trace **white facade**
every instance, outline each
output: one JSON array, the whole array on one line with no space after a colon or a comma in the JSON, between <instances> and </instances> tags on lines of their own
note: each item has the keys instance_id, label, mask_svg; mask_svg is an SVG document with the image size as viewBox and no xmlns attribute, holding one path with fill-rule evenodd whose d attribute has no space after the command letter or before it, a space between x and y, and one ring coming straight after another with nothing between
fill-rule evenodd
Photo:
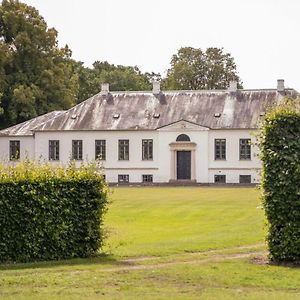
<instances>
[{"instance_id":1,"label":"white facade","mask_svg":"<svg viewBox=\"0 0 300 300\"><path fill-rule=\"evenodd\" d=\"M153 92L109 92L109 85L104 85L100 93L66 111L55 111L0 131L0 159L5 163L15 163L20 160L27 158L54 164L67 165L71 159L75 159L78 166L83 160L89 162L96 159L95 140L101 142L104 158L101 163L107 182L114 183L196 183L208 184L215 183L251 183L255 184L259 182L261 165L256 145L256 135L259 125L268 109L286 97L295 98L300 95L294 89L284 89L283 80L279 80L277 89L249 90L238 90L236 84L231 84L229 90L201 91L161 91L158 83L153 85ZM149 148L142 146L148 143ZM123 145L118 143L123 139ZM125 154L122 158L122 150Z\"/></svg>"},{"instance_id":2,"label":"white facade","mask_svg":"<svg viewBox=\"0 0 300 300\"><path fill-rule=\"evenodd\" d=\"M43 162L49 162L49 140L59 140L59 159L50 163L66 165L72 157L72 140L82 140L82 161L93 161L95 157L95 140L106 140L106 159L101 162L107 182L118 183L118 175L129 175L129 183L142 183L143 179L142 175L153 175L153 183L160 183L177 182L177 171L176 152L182 150L190 151L190 145L192 145L192 158L190 164L191 176L190 181L200 183L215 183L215 175L226 175L226 183L240 183L240 175L251 175L251 183L259 183L260 162L258 158L258 151L254 145L255 135L253 130L213 130L184 121L180 121L176 123L157 130L141 131L68 131L55 132L37 131L34 136L20 137L0 137L1 161L9 162L9 141L20 140L20 160L28 158ZM251 139L251 160L239 160L239 139ZM153 160L142 160L142 139L153 139ZM226 139L226 160L215 159L215 139ZM129 139L129 160L119 160L118 140ZM176 138L181 134L187 134L191 142L176 142ZM81 160L75 163L80 164Z\"/></svg>"}]
</instances>

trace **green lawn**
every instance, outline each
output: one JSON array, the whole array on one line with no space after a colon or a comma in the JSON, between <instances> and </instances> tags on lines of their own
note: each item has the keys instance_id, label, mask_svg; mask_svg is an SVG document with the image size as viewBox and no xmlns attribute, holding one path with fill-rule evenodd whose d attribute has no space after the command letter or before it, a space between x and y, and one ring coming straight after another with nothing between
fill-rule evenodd
<instances>
[{"instance_id":1,"label":"green lawn","mask_svg":"<svg viewBox=\"0 0 300 300\"><path fill-rule=\"evenodd\" d=\"M259 192L252 188L116 188L111 195L112 200L105 222L109 236L104 250L107 254L89 259L78 259L54 262L44 262L28 264L0 265L0 299L176 299L300 299L300 269L268 265L266 249L264 243L264 221L263 212L260 207Z\"/></svg>"}]
</instances>

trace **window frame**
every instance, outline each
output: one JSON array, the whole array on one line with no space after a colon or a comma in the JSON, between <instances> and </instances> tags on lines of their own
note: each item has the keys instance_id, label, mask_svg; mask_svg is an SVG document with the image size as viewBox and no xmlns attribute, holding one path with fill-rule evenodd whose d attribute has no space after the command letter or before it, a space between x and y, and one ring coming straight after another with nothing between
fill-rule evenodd
<instances>
[{"instance_id":1,"label":"window frame","mask_svg":"<svg viewBox=\"0 0 300 300\"><path fill-rule=\"evenodd\" d=\"M217 160L226 160L226 139L219 139L219 138L214 140L214 159Z\"/></svg>"},{"instance_id":2,"label":"window frame","mask_svg":"<svg viewBox=\"0 0 300 300\"><path fill-rule=\"evenodd\" d=\"M129 174L118 174L118 183L122 184L123 183L129 183ZM121 177L126 178L123 180L121 180Z\"/></svg>"},{"instance_id":3,"label":"window frame","mask_svg":"<svg viewBox=\"0 0 300 300\"><path fill-rule=\"evenodd\" d=\"M153 174L142 174L142 183L153 183ZM150 180L145 180L146 178L150 178Z\"/></svg>"},{"instance_id":4,"label":"window frame","mask_svg":"<svg viewBox=\"0 0 300 300\"><path fill-rule=\"evenodd\" d=\"M72 159L75 160L79 161L83 160L83 140L72 140Z\"/></svg>"},{"instance_id":5,"label":"window frame","mask_svg":"<svg viewBox=\"0 0 300 300\"><path fill-rule=\"evenodd\" d=\"M248 174L244 175L245 174L240 174L239 177L239 183L242 184L251 184L252 182L252 176ZM241 178L245 178L243 179L247 178L251 180L247 181L249 180L245 180L248 182L242 182Z\"/></svg>"},{"instance_id":6,"label":"window frame","mask_svg":"<svg viewBox=\"0 0 300 300\"><path fill-rule=\"evenodd\" d=\"M142 139L142 160L153 160L153 139Z\"/></svg>"},{"instance_id":7,"label":"window frame","mask_svg":"<svg viewBox=\"0 0 300 300\"><path fill-rule=\"evenodd\" d=\"M129 159L129 139L119 139L118 142L118 160L121 161L128 161Z\"/></svg>"},{"instance_id":8,"label":"window frame","mask_svg":"<svg viewBox=\"0 0 300 300\"><path fill-rule=\"evenodd\" d=\"M49 140L48 144L49 146L49 161L59 161L60 151L60 145L59 140ZM53 143L54 145L51 144Z\"/></svg>"},{"instance_id":9,"label":"window frame","mask_svg":"<svg viewBox=\"0 0 300 300\"><path fill-rule=\"evenodd\" d=\"M239 160L251 160L251 139L249 138L243 138L239 139Z\"/></svg>"},{"instance_id":10,"label":"window frame","mask_svg":"<svg viewBox=\"0 0 300 300\"><path fill-rule=\"evenodd\" d=\"M221 184L226 184L226 175L224 174L215 174L214 177L214 183ZM224 178L224 180L217 180L217 178Z\"/></svg>"},{"instance_id":11,"label":"window frame","mask_svg":"<svg viewBox=\"0 0 300 300\"><path fill-rule=\"evenodd\" d=\"M10 140L9 143L9 160L12 161L16 161L20 160L20 155L21 145L20 140Z\"/></svg>"},{"instance_id":12,"label":"window frame","mask_svg":"<svg viewBox=\"0 0 300 300\"><path fill-rule=\"evenodd\" d=\"M98 160L105 161L106 159L106 140L102 139L100 140L95 140L95 159Z\"/></svg>"}]
</instances>

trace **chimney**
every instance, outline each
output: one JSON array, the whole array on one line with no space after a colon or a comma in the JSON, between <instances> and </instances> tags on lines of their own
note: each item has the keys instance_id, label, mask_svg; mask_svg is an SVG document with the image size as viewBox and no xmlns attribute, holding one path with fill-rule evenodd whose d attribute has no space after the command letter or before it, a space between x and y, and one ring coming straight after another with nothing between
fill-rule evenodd
<instances>
[{"instance_id":1,"label":"chimney","mask_svg":"<svg viewBox=\"0 0 300 300\"><path fill-rule=\"evenodd\" d=\"M101 94L108 94L109 92L109 83L102 83L101 86Z\"/></svg>"},{"instance_id":2,"label":"chimney","mask_svg":"<svg viewBox=\"0 0 300 300\"><path fill-rule=\"evenodd\" d=\"M230 81L229 87L228 90L230 92L236 92L238 88L237 85L238 85L237 81Z\"/></svg>"},{"instance_id":3,"label":"chimney","mask_svg":"<svg viewBox=\"0 0 300 300\"><path fill-rule=\"evenodd\" d=\"M284 92L285 89L284 84L284 79L278 79L277 82L277 91L280 92Z\"/></svg>"},{"instance_id":4,"label":"chimney","mask_svg":"<svg viewBox=\"0 0 300 300\"><path fill-rule=\"evenodd\" d=\"M161 90L160 89L160 82L158 81L153 81L152 84L153 84L153 88L152 91L154 95L156 95L160 94Z\"/></svg>"}]
</instances>

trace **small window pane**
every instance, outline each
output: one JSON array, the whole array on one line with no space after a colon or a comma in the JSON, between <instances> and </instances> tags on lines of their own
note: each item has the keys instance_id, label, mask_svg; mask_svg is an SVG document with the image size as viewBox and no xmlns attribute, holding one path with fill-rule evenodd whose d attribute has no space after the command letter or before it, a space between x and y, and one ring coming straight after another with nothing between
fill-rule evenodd
<instances>
[{"instance_id":1,"label":"small window pane","mask_svg":"<svg viewBox=\"0 0 300 300\"><path fill-rule=\"evenodd\" d=\"M129 183L129 175L127 174L119 174L118 177L118 183Z\"/></svg>"},{"instance_id":2,"label":"small window pane","mask_svg":"<svg viewBox=\"0 0 300 300\"><path fill-rule=\"evenodd\" d=\"M153 175L149 174L145 175L142 175L142 182L145 183L152 183L153 181Z\"/></svg>"},{"instance_id":3,"label":"small window pane","mask_svg":"<svg viewBox=\"0 0 300 300\"><path fill-rule=\"evenodd\" d=\"M49 160L59 160L59 140L49 140Z\"/></svg>"},{"instance_id":4,"label":"small window pane","mask_svg":"<svg viewBox=\"0 0 300 300\"><path fill-rule=\"evenodd\" d=\"M225 160L226 158L226 139L215 139L215 159L218 160Z\"/></svg>"},{"instance_id":5,"label":"small window pane","mask_svg":"<svg viewBox=\"0 0 300 300\"><path fill-rule=\"evenodd\" d=\"M119 160L129 160L129 140L119 140Z\"/></svg>"},{"instance_id":6,"label":"small window pane","mask_svg":"<svg viewBox=\"0 0 300 300\"><path fill-rule=\"evenodd\" d=\"M83 153L81 152L83 152L82 147L82 140L72 140L72 159L77 160L82 160Z\"/></svg>"},{"instance_id":7,"label":"small window pane","mask_svg":"<svg viewBox=\"0 0 300 300\"><path fill-rule=\"evenodd\" d=\"M251 175L240 175L239 178L239 182L242 184L250 184L251 182Z\"/></svg>"},{"instance_id":8,"label":"small window pane","mask_svg":"<svg viewBox=\"0 0 300 300\"><path fill-rule=\"evenodd\" d=\"M145 160L152 160L153 158L153 140L151 139L143 139L142 142L142 159Z\"/></svg>"},{"instance_id":9,"label":"small window pane","mask_svg":"<svg viewBox=\"0 0 300 300\"><path fill-rule=\"evenodd\" d=\"M12 140L11 142L10 140L10 152L9 154L10 160L19 160L20 158L20 141L16 140Z\"/></svg>"},{"instance_id":10,"label":"small window pane","mask_svg":"<svg viewBox=\"0 0 300 300\"><path fill-rule=\"evenodd\" d=\"M226 183L226 175L215 175L214 178L214 182L217 183Z\"/></svg>"},{"instance_id":11,"label":"small window pane","mask_svg":"<svg viewBox=\"0 0 300 300\"><path fill-rule=\"evenodd\" d=\"M95 140L95 159L104 160L106 160L106 141L104 140Z\"/></svg>"},{"instance_id":12,"label":"small window pane","mask_svg":"<svg viewBox=\"0 0 300 300\"><path fill-rule=\"evenodd\" d=\"M250 160L251 158L251 139L240 139L240 160Z\"/></svg>"}]
</instances>

